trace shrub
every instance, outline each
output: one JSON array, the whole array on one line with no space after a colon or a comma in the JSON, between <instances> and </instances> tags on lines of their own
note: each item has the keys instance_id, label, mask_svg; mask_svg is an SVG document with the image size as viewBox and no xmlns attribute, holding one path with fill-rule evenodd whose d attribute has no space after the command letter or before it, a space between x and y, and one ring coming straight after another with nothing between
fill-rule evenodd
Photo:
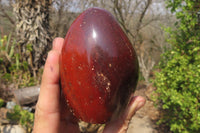
<instances>
[{"instance_id":1,"label":"shrub","mask_svg":"<svg viewBox=\"0 0 200 133\"><path fill-rule=\"evenodd\" d=\"M26 130L29 133L33 132L32 131L34 120L34 114L26 110L23 110L19 105L15 105L14 109L10 112L7 113L7 118L11 121L18 124L22 125Z\"/></svg>"},{"instance_id":2,"label":"shrub","mask_svg":"<svg viewBox=\"0 0 200 133\"><path fill-rule=\"evenodd\" d=\"M13 39L11 34L9 34L8 38L6 35L2 37L0 35L0 76L4 81L5 84L14 84L16 89L19 88L23 87L32 86L38 84L40 80L37 79L39 78L34 77L32 72L30 70L31 65L24 58L22 53L20 53L20 47L16 42L14 38ZM32 49L31 50L29 45L27 45L27 52L30 53ZM36 76L40 77L40 70L38 70L38 72Z\"/></svg>"},{"instance_id":3,"label":"shrub","mask_svg":"<svg viewBox=\"0 0 200 133\"><path fill-rule=\"evenodd\" d=\"M168 7L171 8L171 11L176 13L176 15L179 20L176 24L177 30L175 31L169 28L165 29L171 36L168 41L171 45L171 49L167 51L162 55L162 59L159 64L160 72L156 72L156 77L154 83L157 88L156 93L159 94L155 97L157 101L161 106L163 113L162 117L159 123L164 123L169 126L171 131L179 133L195 133L200 132L200 34L197 11L199 11L200 7L199 2L191 0L176 0L178 1L171 0L167 0Z\"/></svg>"},{"instance_id":4,"label":"shrub","mask_svg":"<svg viewBox=\"0 0 200 133\"><path fill-rule=\"evenodd\" d=\"M0 98L0 109L4 104L4 100Z\"/></svg>"},{"instance_id":5,"label":"shrub","mask_svg":"<svg viewBox=\"0 0 200 133\"><path fill-rule=\"evenodd\" d=\"M15 86L13 87L16 89L24 87L31 86L38 84L40 82L40 78L41 70L38 70L38 72L36 76L38 76L38 78L34 77L32 72L30 70L31 65L26 61L28 59L24 59L23 54L24 53L20 53L20 47L12 36L10 33L9 36L3 36L2 38L0 34L0 78L1 84L8 86L11 84ZM34 118L34 114L32 113L22 109L19 105L16 105L12 111L7 113L7 118L11 121L9 122L18 124L22 125L25 128L27 132L32 132ZM4 93L0 96L4 97L6 96L2 96L3 95L8 95L6 90L1 90L2 89L0 86L0 93ZM30 45L28 45L27 48L27 52L30 53L32 49L31 50ZM0 107L4 104L2 100L0 98Z\"/></svg>"}]
</instances>

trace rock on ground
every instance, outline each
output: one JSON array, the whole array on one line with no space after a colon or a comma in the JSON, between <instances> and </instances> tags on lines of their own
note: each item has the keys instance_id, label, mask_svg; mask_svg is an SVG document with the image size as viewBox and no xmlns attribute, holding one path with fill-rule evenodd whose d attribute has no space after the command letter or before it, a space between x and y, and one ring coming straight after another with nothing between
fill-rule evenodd
<instances>
[{"instance_id":1,"label":"rock on ground","mask_svg":"<svg viewBox=\"0 0 200 133\"><path fill-rule=\"evenodd\" d=\"M1 126L0 129L0 133L26 133L24 129L19 125L4 125L6 126Z\"/></svg>"}]
</instances>

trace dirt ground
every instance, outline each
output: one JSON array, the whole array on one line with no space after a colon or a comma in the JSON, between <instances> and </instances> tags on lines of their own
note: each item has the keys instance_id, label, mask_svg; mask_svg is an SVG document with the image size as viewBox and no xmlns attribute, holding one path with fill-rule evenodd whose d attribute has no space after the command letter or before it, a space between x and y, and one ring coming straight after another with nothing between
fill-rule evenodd
<instances>
[{"instance_id":1,"label":"dirt ground","mask_svg":"<svg viewBox=\"0 0 200 133\"><path fill-rule=\"evenodd\" d=\"M160 111L156 108L155 107L151 97L153 92L155 89L152 84L151 84L147 86L142 83L139 83L137 88L135 92L135 96L144 96L142 97L146 98L146 103L143 108L140 109L132 119L129 126L128 133L169 133L169 131L167 131L167 128L163 126L158 126L156 123L158 120L160 116Z\"/></svg>"}]
</instances>

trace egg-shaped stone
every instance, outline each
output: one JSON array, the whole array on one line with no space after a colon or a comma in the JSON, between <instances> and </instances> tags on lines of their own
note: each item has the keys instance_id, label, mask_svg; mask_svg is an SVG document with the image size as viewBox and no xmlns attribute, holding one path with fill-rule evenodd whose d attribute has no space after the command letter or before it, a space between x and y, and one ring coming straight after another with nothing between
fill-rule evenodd
<instances>
[{"instance_id":1,"label":"egg-shaped stone","mask_svg":"<svg viewBox=\"0 0 200 133\"><path fill-rule=\"evenodd\" d=\"M76 117L86 122L93 123L105 123L111 119L119 116L121 112L125 109L129 100L131 93L135 90L138 78L138 71L139 69L137 57L133 47L128 38L112 15L106 10L98 8L90 8L85 11L74 21L69 29L65 39L60 58L60 71L61 85L66 101Z\"/></svg>"}]
</instances>

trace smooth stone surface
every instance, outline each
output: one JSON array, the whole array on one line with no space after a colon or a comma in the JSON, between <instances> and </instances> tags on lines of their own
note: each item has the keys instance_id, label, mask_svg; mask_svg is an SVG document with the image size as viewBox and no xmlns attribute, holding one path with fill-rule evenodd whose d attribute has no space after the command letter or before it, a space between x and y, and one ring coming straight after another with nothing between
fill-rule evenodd
<instances>
[{"instance_id":1,"label":"smooth stone surface","mask_svg":"<svg viewBox=\"0 0 200 133\"><path fill-rule=\"evenodd\" d=\"M81 14L72 24L66 36L60 59L61 81L62 88L67 102L75 116L84 121L91 123L104 123L117 116L119 116L120 112L126 107L130 96L136 86L138 78L138 61L134 50L129 40L113 16L108 12L99 8L90 8Z\"/></svg>"}]
</instances>

